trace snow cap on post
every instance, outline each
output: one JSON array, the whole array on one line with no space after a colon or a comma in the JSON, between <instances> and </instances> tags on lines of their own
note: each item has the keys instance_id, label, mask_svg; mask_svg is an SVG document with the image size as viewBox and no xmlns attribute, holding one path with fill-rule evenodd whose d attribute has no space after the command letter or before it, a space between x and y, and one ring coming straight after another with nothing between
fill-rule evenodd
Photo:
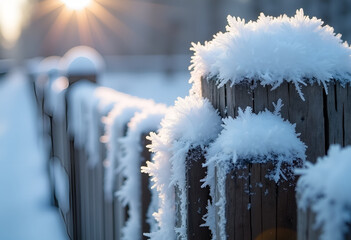
<instances>
[{"instance_id":1,"label":"snow cap on post","mask_svg":"<svg viewBox=\"0 0 351 240\"><path fill-rule=\"evenodd\" d=\"M244 19L228 16L228 24L224 33L220 32L214 36L213 40L207 42L203 45L193 43L191 50L194 51L189 69L192 70L190 82L193 83L192 93L201 94L201 78L216 80L220 88L230 80L232 85L243 82L258 83L264 86L270 85L276 88L284 81L293 82L302 99L303 97L299 87L310 82L316 82L324 85L332 79L337 79L344 84L350 80L351 66L351 49L346 42L342 42L340 34L335 34L333 28L327 25L323 25L323 21L314 17L305 16L303 10L296 10L296 15L292 17L284 15L277 17L265 16L262 12L256 21L250 21L246 23Z\"/></svg>"},{"instance_id":2,"label":"snow cap on post","mask_svg":"<svg viewBox=\"0 0 351 240\"><path fill-rule=\"evenodd\" d=\"M304 143L297 137L300 135L295 132L295 125L283 120L279 114L279 109L272 113L267 110L256 114L252 113L252 109L248 106L244 112L239 108L239 115L234 119L230 117L223 120L223 129L219 136L214 143L210 145L208 152L208 157L209 161L222 162L228 162L234 165L238 160L243 159L251 160L258 163L274 160L287 162L292 164L295 159L300 159L304 162L306 157L305 153L306 147ZM278 182L281 172L277 170L277 175L272 176L274 181ZM280 109L281 103L280 100L276 106Z\"/></svg>"},{"instance_id":3,"label":"snow cap on post","mask_svg":"<svg viewBox=\"0 0 351 240\"><path fill-rule=\"evenodd\" d=\"M97 75L104 70L105 66L104 60L100 54L94 49L90 47L86 46L78 46L69 50L63 57L61 63L61 67L65 70L67 75Z\"/></svg>"},{"instance_id":4,"label":"snow cap on post","mask_svg":"<svg viewBox=\"0 0 351 240\"><path fill-rule=\"evenodd\" d=\"M61 74L63 70L61 64L60 66L61 57L57 56L51 56L46 58L45 58L38 64L37 71L40 74L48 74L49 76L52 75L59 75Z\"/></svg>"},{"instance_id":5,"label":"snow cap on post","mask_svg":"<svg viewBox=\"0 0 351 240\"><path fill-rule=\"evenodd\" d=\"M298 208L306 210L309 206L316 215L315 225L311 227L322 229L320 239L323 240L332 239L339 240L346 239L345 234L351 235L351 230L350 226L351 218L351 176L350 172L351 166L351 147L349 146L343 149L338 145L332 145L329 150L327 156L318 158L317 163L313 165L312 163L307 162L307 168L297 170L296 172L302 176L298 179L297 192L299 197L298 202Z\"/></svg>"},{"instance_id":6,"label":"snow cap on post","mask_svg":"<svg viewBox=\"0 0 351 240\"><path fill-rule=\"evenodd\" d=\"M219 196L219 201L210 203L208 207L208 212L205 216L206 224L203 226L208 226L212 232L213 238L226 239L227 236L225 227L226 223L226 180L228 175L233 170L247 167L248 163L254 163L267 164L268 161L273 163L274 169L270 172L264 172L266 178L279 184L281 177L286 180L294 179L293 170L296 161L304 163L306 158L305 152L306 148L305 144L297 137L300 135L295 132L295 124L292 124L287 121L282 119L279 112L282 106L281 99L275 106L274 114L266 110L257 114L252 113L252 109L249 107L244 111L239 108L238 115L234 120L231 116L223 120L223 130L215 141L209 146L206 157L207 175L204 180L203 187L209 186L212 200L216 199L215 186L218 187ZM215 209L215 205L219 207L219 232L220 236L216 236ZM217 174L214 172L217 167ZM287 168L283 167L285 163Z\"/></svg>"}]
</instances>

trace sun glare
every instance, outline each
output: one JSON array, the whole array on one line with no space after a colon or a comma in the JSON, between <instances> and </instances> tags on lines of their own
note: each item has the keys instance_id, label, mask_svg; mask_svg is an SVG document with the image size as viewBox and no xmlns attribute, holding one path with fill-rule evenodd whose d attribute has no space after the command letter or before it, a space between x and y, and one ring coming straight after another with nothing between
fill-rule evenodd
<instances>
[{"instance_id":1,"label":"sun glare","mask_svg":"<svg viewBox=\"0 0 351 240\"><path fill-rule=\"evenodd\" d=\"M92 0L61 0L67 7L73 10L81 10L87 7L91 4Z\"/></svg>"}]
</instances>

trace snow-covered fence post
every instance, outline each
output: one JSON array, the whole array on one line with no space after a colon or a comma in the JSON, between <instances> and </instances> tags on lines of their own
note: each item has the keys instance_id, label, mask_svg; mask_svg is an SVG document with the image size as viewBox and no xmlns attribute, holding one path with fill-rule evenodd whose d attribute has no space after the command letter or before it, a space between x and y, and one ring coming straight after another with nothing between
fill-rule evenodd
<instances>
[{"instance_id":1,"label":"snow-covered fence post","mask_svg":"<svg viewBox=\"0 0 351 240\"><path fill-rule=\"evenodd\" d=\"M336 35L329 26L323 26L321 20L304 16L303 10L299 10L294 17L281 16L277 18L261 15L259 19L255 22L245 24L244 20L228 17L227 32L216 35L212 41L207 42L204 46L199 44L192 46L195 53L192 59L192 77L195 92L209 99L215 108L219 109L222 116L237 116L238 107L251 106L256 113L267 108L271 110L270 103L282 98L285 108L281 113L282 117L296 124L296 129L301 135L301 139L308 147L306 152L308 161L315 162L317 158L326 154L330 144L337 143L343 146L351 145L351 89L350 85L351 61L351 48L340 40L340 35Z\"/></svg>"},{"instance_id":2,"label":"snow-covered fence post","mask_svg":"<svg viewBox=\"0 0 351 240\"><path fill-rule=\"evenodd\" d=\"M151 196L150 187L149 176L145 173L141 173L141 184L140 182L141 190L141 224L141 233L149 233L151 228L150 229L150 224L148 221L148 213L151 201ZM149 134L149 132L141 135L141 140L140 138L142 148L141 157L142 157L142 161L140 165L141 167L145 167L146 166L146 162L151 160L152 156L152 155L147 146L151 144L151 142L147 137ZM147 240L146 236L141 235L141 239Z\"/></svg>"},{"instance_id":3,"label":"snow-covered fence post","mask_svg":"<svg viewBox=\"0 0 351 240\"><path fill-rule=\"evenodd\" d=\"M202 96L208 98L213 104L219 110L223 117L228 116L237 117L238 107L242 107L251 106L256 113L266 108L272 110L269 104L275 102L279 99L283 100L284 107L281 113L282 117L296 124L297 132L301 132L301 139L308 147L306 152L308 161L314 162L319 157L324 155L328 149L330 144L338 143L344 146L351 144L351 95L347 93L351 92L351 86L348 84L343 87L340 82L335 81L328 83L328 94L325 93L325 89L316 83L312 85L303 86L302 90L305 100L302 100L296 91L294 83L283 83L277 88L272 90L272 86L265 86L250 84L238 84L230 87L231 83L217 89L216 79L212 79L208 80L203 77L202 84ZM215 89L215 91L209 91L209 89Z\"/></svg>"},{"instance_id":4,"label":"snow-covered fence post","mask_svg":"<svg viewBox=\"0 0 351 240\"><path fill-rule=\"evenodd\" d=\"M139 187L135 187L131 190L127 190L132 185L137 183L140 175L140 162L139 167L135 168L136 161L140 160L140 155L141 151L140 140L141 136L137 135L137 140L135 135L140 133L133 133L134 135L130 136L127 135L130 130L129 123L140 111L151 108L158 109L153 101L141 99L120 93L120 99L104 120L106 130L104 138L107 144L107 155L105 173L105 181L104 185L105 191L105 199L109 201L107 206L111 206L113 210L113 227L115 239L138 239L142 237L140 217L139 216L140 210L135 210L139 205L142 200L137 197L133 198L129 197L131 193L137 196L140 192ZM134 144L123 144L124 139L128 139L124 141L133 141Z\"/></svg>"},{"instance_id":5,"label":"snow-covered fence post","mask_svg":"<svg viewBox=\"0 0 351 240\"><path fill-rule=\"evenodd\" d=\"M351 180L349 172L351 168L351 147L349 146L343 149L336 145L330 147L327 156L318 159L315 165L309 164L306 168L300 169L296 172L302 175L299 180L297 186L298 214L298 239L301 240L325 240L329 239L342 240L351 240L351 188L349 184Z\"/></svg>"},{"instance_id":6,"label":"snow-covered fence post","mask_svg":"<svg viewBox=\"0 0 351 240\"><path fill-rule=\"evenodd\" d=\"M276 18L262 15L256 22L245 23L243 19L228 17L227 32L216 35L212 41L206 42L204 46L200 44L194 44L192 49L196 52L192 58L192 74L193 90L195 94L208 98L224 117L228 116L237 117L239 106L243 109L250 106L255 114L267 108L272 111L271 103L281 99L284 105L281 114L282 118L296 125L296 131L301 133L300 139L307 145L307 161L315 162L317 158L325 155L330 145L335 143L345 146L351 144L351 93L351 49L347 43L342 42L340 35L336 35L329 26L324 26L320 19L305 17L302 9L297 11L295 16L290 18L285 15ZM300 215L300 218L309 218L308 214Z\"/></svg>"},{"instance_id":7,"label":"snow-covered fence post","mask_svg":"<svg viewBox=\"0 0 351 240\"><path fill-rule=\"evenodd\" d=\"M89 206L94 203L91 192L92 189L88 188L88 199L83 198L81 195L81 188L87 184L92 185L87 182L81 182L82 177L85 177L88 181L92 182L93 173L89 173L90 171L83 173L80 164L84 164L82 159L87 160L88 155L81 149L76 149L75 139L67 135L66 138L69 143L68 154L68 158L67 160L70 166L69 174L70 182L70 199L72 215L72 234L73 238L78 238L87 231L88 231L86 239L99 237L99 230L97 226L94 222L93 216L91 213L95 210L94 206ZM71 86L80 80L86 80L93 83L96 83L98 74L102 71L104 63L100 54L90 47L80 46L71 49L63 56L60 65L68 79L68 84L67 93L70 93ZM87 207L88 213L84 211L85 205L81 206L80 202L82 199L87 202ZM66 119L65 123L68 124L67 112L66 108ZM67 106L67 95L66 93L65 106ZM82 217L82 214L89 214ZM66 126L64 133L67 129ZM86 177L85 174L89 174Z\"/></svg>"},{"instance_id":8,"label":"snow-covered fence post","mask_svg":"<svg viewBox=\"0 0 351 240\"><path fill-rule=\"evenodd\" d=\"M206 213L206 208L210 197L209 192L209 188L207 187L201 188L202 182L206 175L206 169L202 166L205 162L205 156L204 152L200 146L192 148L188 151L185 163L186 165L185 174L186 178L187 196L188 203L186 207L187 209L187 239L211 239L211 234L210 230L206 227L201 226L203 222L203 217ZM178 212L180 219L181 216ZM181 203L179 201L178 205Z\"/></svg>"},{"instance_id":9,"label":"snow-covered fence post","mask_svg":"<svg viewBox=\"0 0 351 240\"><path fill-rule=\"evenodd\" d=\"M293 170L297 166L301 167L305 159L305 146L298 138L294 126L280 117L281 102L279 101L274 112L265 111L257 114L252 113L252 109L248 107L244 112L239 108L238 117L234 119L230 117L223 120L223 130L214 143L210 145L206 157L207 175L205 184L210 186L212 202L208 208L207 223L216 239L288 239L296 237L296 213L295 188L296 182Z\"/></svg>"},{"instance_id":10,"label":"snow-covered fence post","mask_svg":"<svg viewBox=\"0 0 351 240\"><path fill-rule=\"evenodd\" d=\"M221 122L220 118L208 100L195 96L190 96L183 99L178 98L174 106L170 108L161 122L161 127L157 133L151 133L150 138L152 142L150 146L151 151L154 152L153 160L147 163L147 167L143 167L141 171L146 172L150 175L156 189L158 196L158 202L154 215L157 225L147 236L153 239L208 239L212 236L208 230L208 226L202 221L206 210L206 204L209 199L208 190L201 188L202 180L205 176L205 170L202 164L205 161L203 156L209 143L215 139L221 128L220 124Z\"/></svg>"}]
</instances>

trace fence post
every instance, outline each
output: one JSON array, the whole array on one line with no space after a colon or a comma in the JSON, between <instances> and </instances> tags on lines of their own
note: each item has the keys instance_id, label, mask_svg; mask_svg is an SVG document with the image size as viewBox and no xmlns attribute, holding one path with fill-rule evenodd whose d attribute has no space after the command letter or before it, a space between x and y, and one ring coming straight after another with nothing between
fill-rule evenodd
<instances>
[{"instance_id":1,"label":"fence post","mask_svg":"<svg viewBox=\"0 0 351 240\"><path fill-rule=\"evenodd\" d=\"M148 211L151 201L151 196L150 187L149 176L145 173L141 173L141 222L141 233L142 233L141 239L147 240L146 239L148 238L142 234L144 233L149 233L150 231L150 226L148 222L147 221L147 215ZM151 144L150 140L146 138L148 136L148 132L147 134L142 134L140 139L142 148L141 156L142 158L141 167L146 166L146 162L151 160L151 153L147 147L146 146Z\"/></svg>"},{"instance_id":2,"label":"fence post","mask_svg":"<svg viewBox=\"0 0 351 240\"><path fill-rule=\"evenodd\" d=\"M290 177L286 180L280 179L278 183L266 176L275 169L274 160L263 163L252 163L252 159L242 159L237 162L230 173L225 178L225 193L226 203L225 207L226 219L226 224L225 228L228 239L296 239L296 208L295 193L296 179ZM286 164L281 168L287 172L292 167ZM301 162L297 160L293 166L301 166ZM220 195L216 194L215 203L220 200ZM286 175L293 176L292 172Z\"/></svg>"},{"instance_id":3,"label":"fence post","mask_svg":"<svg viewBox=\"0 0 351 240\"><path fill-rule=\"evenodd\" d=\"M118 239L122 238L122 229L125 224L126 220L127 218L128 220L128 206L124 207L122 203L119 199L115 194L121 187L124 180L123 176L120 174L116 174L113 190L113 217L114 227L113 225L114 231L114 239ZM128 128L128 122L127 120L124 124L121 137L126 136ZM112 170L115 172L116 170L117 169Z\"/></svg>"},{"instance_id":4,"label":"fence post","mask_svg":"<svg viewBox=\"0 0 351 240\"><path fill-rule=\"evenodd\" d=\"M68 74L67 78L69 83L65 96L65 124L63 132L65 136L64 139L68 145L67 150L67 154L64 158L70 167L69 168L70 196L70 214L71 222L69 228L74 239L85 236L87 240L94 234L94 225L90 223L92 215L90 214L91 206L90 190L89 185L89 178L87 162L88 157L83 149L76 149L74 142L74 138L70 136L67 131L68 121L68 109L69 105L67 97L70 91L70 87L79 80L86 79L96 84L96 74L84 75L85 74L77 75L79 74L73 75Z\"/></svg>"},{"instance_id":5,"label":"fence post","mask_svg":"<svg viewBox=\"0 0 351 240\"><path fill-rule=\"evenodd\" d=\"M301 87L306 101L302 100L296 90L294 84L285 82L273 91L271 86L262 87L259 83L255 86L252 84L238 84L230 87L231 82L218 89L214 79L207 80L204 76L201 81L202 89L202 96L209 99L213 106L218 109L222 117L230 116L236 118L238 107L244 108L250 105L255 113L262 111L266 108L273 111L272 102L277 102L278 99L282 99L284 106L281 113L282 117L292 123L296 123L296 131L301 133L301 139L308 147L306 153L308 161L315 162L317 157L324 156L331 144L338 144L345 146L351 144L351 93L351 86L348 84L343 88L338 81L331 81L328 85L328 94L326 94L322 86L317 84L310 84Z\"/></svg>"},{"instance_id":6,"label":"fence post","mask_svg":"<svg viewBox=\"0 0 351 240\"><path fill-rule=\"evenodd\" d=\"M185 160L186 167L185 171L186 189L186 195L187 199L186 210L187 215L186 230L187 239L211 239L211 234L210 230L206 227L200 227L200 225L204 223L203 217L207 211L206 207L210 198L209 187L201 188L202 182L206 175L206 169L202 165L205 161L205 154L200 146L189 149L187 156ZM182 218L180 210L181 201L179 196L181 195L180 190L176 187L175 191L176 197L175 201L176 207L176 226L179 227L182 225Z\"/></svg>"},{"instance_id":7,"label":"fence post","mask_svg":"<svg viewBox=\"0 0 351 240\"><path fill-rule=\"evenodd\" d=\"M298 240L336 239L343 240L351 240L351 226L350 217L351 215L349 187L343 187L344 182L350 182L350 177L349 170L351 167L350 154L351 156L351 147L340 148L340 145L332 145L328 151L328 155L318 159L314 165L310 164L304 168L297 171L301 176L297 184L298 218Z\"/></svg>"},{"instance_id":8,"label":"fence post","mask_svg":"<svg viewBox=\"0 0 351 240\"><path fill-rule=\"evenodd\" d=\"M200 146L189 150L186 160L186 183L188 184L187 189L187 200L188 198L187 212L188 216L187 217L187 236L189 240L192 239L211 239L211 235L210 230L206 227L200 227L201 224L204 223L203 218L207 211L206 207L209 199L209 187L201 188L202 183L201 180L205 178L206 174L206 169L202 165L205 161L204 153Z\"/></svg>"}]
</instances>

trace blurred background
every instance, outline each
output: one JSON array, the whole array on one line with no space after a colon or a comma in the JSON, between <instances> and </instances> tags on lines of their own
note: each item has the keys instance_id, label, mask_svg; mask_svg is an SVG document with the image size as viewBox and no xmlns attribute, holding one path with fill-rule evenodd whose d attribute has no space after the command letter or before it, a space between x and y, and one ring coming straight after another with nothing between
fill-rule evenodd
<instances>
[{"instance_id":1,"label":"blurred background","mask_svg":"<svg viewBox=\"0 0 351 240\"><path fill-rule=\"evenodd\" d=\"M119 91L171 105L178 96L182 97L187 96L190 88L188 81L190 76L188 68L192 54L190 50L191 42L203 42L211 39L214 34L225 30L227 14L255 21L260 12L274 16L285 14L291 16L295 14L296 9L303 8L306 15L315 16L334 28L336 33L341 33L343 41L351 41L351 0L0 0L0 194L0 239L67 239L62 221L56 209L52 207L48 177L49 144L45 136L45 129L39 116L40 109L35 100L30 75L39 87L41 78L33 78L43 60L50 56L63 56L71 48L80 45L85 45L96 49L103 57L105 66L99 76L98 83ZM50 68L58 68L52 60L51 66L46 66L48 72Z\"/></svg>"},{"instance_id":2,"label":"blurred background","mask_svg":"<svg viewBox=\"0 0 351 240\"><path fill-rule=\"evenodd\" d=\"M81 0L77 1L61 0L0 0L0 7L0 58L7 58L22 60L39 56L44 57L55 55L61 56L69 49L78 45L87 45L94 48L103 55L107 63L107 71L171 71L187 70L191 53L189 49L191 42L203 42L211 39L213 34L225 29L227 14L251 20L256 20L259 13L276 16L285 13L290 16L299 8L304 8L305 14L323 19L325 23L334 27L336 33L342 33L342 40L350 40L351 34L350 24L351 20L351 0L214 0Z\"/></svg>"}]
</instances>

